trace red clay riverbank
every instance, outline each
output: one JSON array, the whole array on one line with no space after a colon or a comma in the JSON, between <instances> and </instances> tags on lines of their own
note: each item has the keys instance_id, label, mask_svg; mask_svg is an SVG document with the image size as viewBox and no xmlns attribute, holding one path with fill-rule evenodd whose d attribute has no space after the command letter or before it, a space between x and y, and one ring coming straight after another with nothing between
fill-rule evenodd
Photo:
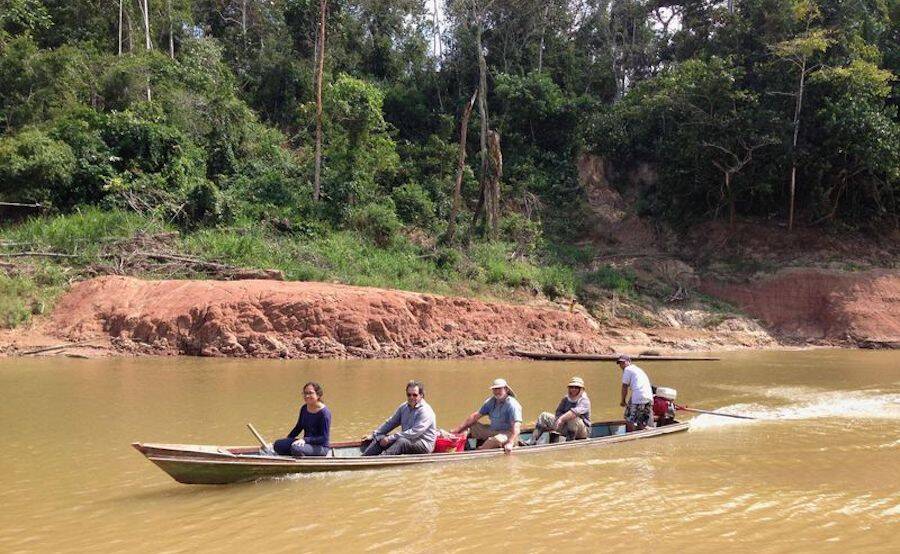
<instances>
[{"instance_id":1,"label":"red clay riverbank","mask_svg":"<svg viewBox=\"0 0 900 554\"><path fill-rule=\"evenodd\" d=\"M651 347L662 352L812 345L898 347L900 335L900 272L883 270L850 273L808 269L786 271L745 283L704 282L701 291L730 301L760 320L765 328L748 319L731 317L691 323L690 310L670 319L672 326L651 328L625 325L621 320L602 324L582 311L557 306L521 306L463 298L316 282L171 280L149 281L109 275L77 283L61 298L52 315L29 328L0 332L0 355L20 355L43 346L76 343L83 346L48 352L81 355L186 355L282 358L393 358L510 357L515 350L582 353L638 352Z\"/></svg>"},{"instance_id":2,"label":"red clay riverbank","mask_svg":"<svg viewBox=\"0 0 900 554\"><path fill-rule=\"evenodd\" d=\"M61 298L52 315L33 328L0 334L0 349L12 356L38 344L69 341L107 347L109 353L127 354L305 358L310 357L412 358L505 357L518 350L593 353L610 353L625 346L629 352L651 347L666 351L778 345L766 332L740 325L704 330L672 328L640 329L604 327L582 312L550 307L532 307L418 293L315 282L284 282L261 280L227 281L145 281L128 277L108 276L77 283Z\"/></svg>"},{"instance_id":3,"label":"red clay riverbank","mask_svg":"<svg viewBox=\"0 0 900 554\"><path fill-rule=\"evenodd\" d=\"M776 331L783 337L809 342L848 344L870 347L900 347L900 270L875 270L855 272L832 271L819 269L790 269L745 283L731 283L707 281L700 286L702 292L731 302L749 314L761 320L767 327Z\"/></svg>"}]
</instances>

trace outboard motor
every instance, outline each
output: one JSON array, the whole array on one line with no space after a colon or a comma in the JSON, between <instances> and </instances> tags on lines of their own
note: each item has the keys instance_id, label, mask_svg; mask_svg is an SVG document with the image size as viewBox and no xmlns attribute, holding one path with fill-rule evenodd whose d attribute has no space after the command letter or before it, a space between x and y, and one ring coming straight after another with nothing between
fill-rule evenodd
<instances>
[{"instance_id":1,"label":"outboard motor","mask_svg":"<svg viewBox=\"0 0 900 554\"><path fill-rule=\"evenodd\" d=\"M674 422L676 409L675 401L677 396L677 392L674 388L660 387L656 387L654 392L653 407L652 405L653 413L657 420L657 426L661 426L670 424Z\"/></svg>"}]
</instances>

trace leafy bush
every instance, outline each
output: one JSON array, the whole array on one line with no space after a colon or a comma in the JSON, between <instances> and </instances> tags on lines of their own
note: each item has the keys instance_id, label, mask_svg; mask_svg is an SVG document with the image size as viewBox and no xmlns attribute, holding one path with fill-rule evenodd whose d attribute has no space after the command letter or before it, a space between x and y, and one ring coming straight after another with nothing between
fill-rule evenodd
<instances>
[{"instance_id":1,"label":"leafy bush","mask_svg":"<svg viewBox=\"0 0 900 554\"><path fill-rule=\"evenodd\" d=\"M521 255L524 254L532 254L541 244L543 233L541 222L536 220L532 220L519 213L513 212L505 216L501 219L500 226L502 237L506 240L516 244L516 252Z\"/></svg>"},{"instance_id":2,"label":"leafy bush","mask_svg":"<svg viewBox=\"0 0 900 554\"><path fill-rule=\"evenodd\" d=\"M402 229L402 224L398 218L392 202L367 204L353 209L350 216L350 227L380 247L387 247L395 242L397 233Z\"/></svg>"},{"instance_id":3,"label":"leafy bush","mask_svg":"<svg viewBox=\"0 0 900 554\"><path fill-rule=\"evenodd\" d=\"M431 229L435 222L434 204L428 194L418 183L411 182L393 190L392 196L398 215L405 223L415 225L424 229Z\"/></svg>"},{"instance_id":4,"label":"leafy bush","mask_svg":"<svg viewBox=\"0 0 900 554\"><path fill-rule=\"evenodd\" d=\"M55 200L66 195L66 189L76 168L76 161L73 151L66 143L52 138L38 129L28 128L14 135L0 138L0 196L8 200L17 201L51 203Z\"/></svg>"},{"instance_id":5,"label":"leafy bush","mask_svg":"<svg viewBox=\"0 0 900 554\"><path fill-rule=\"evenodd\" d=\"M66 282L66 276L60 268L52 264L35 266L32 276L9 276L4 273L0 273L0 328L12 328L29 321L32 316L47 313Z\"/></svg>"},{"instance_id":6,"label":"leafy bush","mask_svg":"<svg viewBox=\"0 0 900 554\"><path fill-rule=\"evenodd\" d=\"M585 275L582 280L583 284L595 285L595 286L617 292L623 295L631 295L634 291L634 282L635 278L633 274L627 271L620 271L609 265L605 265L600 267L596 270Z\"/></svg>"}]
</instances>

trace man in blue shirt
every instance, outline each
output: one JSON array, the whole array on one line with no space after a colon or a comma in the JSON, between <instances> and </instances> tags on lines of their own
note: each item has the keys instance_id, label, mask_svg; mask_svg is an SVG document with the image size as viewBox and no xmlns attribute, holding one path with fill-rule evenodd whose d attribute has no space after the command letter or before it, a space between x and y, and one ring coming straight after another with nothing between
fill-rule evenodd
<instances>
[{"instance_id":1,"label":"man in blue shirt","mask_svg":"<svg viewBox=\"0 0 900 554\"><path fill-rule=\"evenodd\" d=\"M363 457L384 454L390 455L411 454L424 454L433 452L437 435L436 418L434 411L424 399L424 385L418 381L410 381L406 386L407 401L399 406L392 416L371 434L371 442L363 453ZM388 434L399 425L401 433Z\"/></svg>"},{"instance_id":2,"label":"man in blue shirt","mask_svg":"<svg viewBox=\"0 0 900 554\"><path fill-rule=\"evenodd\" d=\"M501 447L508 453L517 446L522 420L522 408L504 379L495 379L491 387L492 396L486 399L480 409L469 416L458 426L450 432L455 433L460 433L465 430L469 429L469 436L484 442L478 449L488 449ZM488 416L490 421L488 426L477 421L484 416Z\"/></svg>"}]
</instances>

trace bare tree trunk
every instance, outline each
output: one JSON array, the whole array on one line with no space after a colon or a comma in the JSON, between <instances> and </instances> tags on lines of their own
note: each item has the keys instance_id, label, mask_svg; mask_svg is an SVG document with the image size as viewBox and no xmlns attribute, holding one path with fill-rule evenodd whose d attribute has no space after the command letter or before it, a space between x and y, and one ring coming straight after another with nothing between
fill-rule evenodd
<instances>
[{"instance_id":1,"label":"bare tree trunk","mask_svg":"<svg viewBox=\"0 0 900 554\"><path fill-rule=\"evenodd\" d=\"M242 0L241 5L241 26L242 36L246 46L247 26L247 0Z\"/></svg>"},{"instance_id":2,"label":"bare tree trunk","mask_svg":"<svg viewBox=\"0 0 900 554\"><path fill-rule=\"evenodd\" d=\"M145 36L145 42L146 50L149 51L152 49L150 34L149 5L149 0L138 0L140 8L142 9L142 15L144 24Z\"/></svg>"},{"instance_id":3,"label":"bare tree trunk","mask_svg":"<svg viewBox=\"0 0 900 554\"><path fill-rule=\"evenodd\" d=\"M173 24L172 11L172 0L167 0L168 21L169 27L169 48L170 58L174 60L175 59L174 48Z\"/></svg>"},{"instance_id":4,"label":"bare tree trunk","mask_svg":"<svg viewBox=\"0 0 900 554\"><path fill-rule=\"evenodd\" d=\"M487 70L482 45L483 23L482 16L478 15L476 19L476 43L479 71L479 92L478 96L479 108L479 113L481 121L480 136L481 169L480 180L480 196L477 210L473 219L473 228L477 222L481 209L484 205L484 222L487 229L491 229L494 223L489 219L493 211L486 204L490 202L487 192L488 166L489 162L487 140L488 142L489 120L486 96L486 76Z\"/></svg>"},{"instance_id":5,"label":"bare tree trunk","mask_svg":"<svg viewBox=\"0 0 900 554\"><path fill-rule=\"evenodd\" d=\"M461 202L461 188L464 170L466 155L466 147L468 123L478 92L477 87L463 111L460 126L460 132L459 153L456 177L455 182L451 210L446 234L449 244L455 243L456 227L456 222Z\"/></svg>"},{"instance_id":6,"label":"bare tree trunk","mask_svg":"<svg viewBox=\"0 0 900 554\"><path fill-rule=\"evenodd\" d=\"M130 54L134 51L133 36L134 32L133 27L130 11L125 11L125 17L128 28L128 50Z\"/></svg>"},{"instance_id":7,"label":"bare tree trunk","mask_svg":"<svg viewBox=\"0 0 900 554\"><path fill-rule=\"evenodd\" d=\"M488 167L489 173L486 183L486 188L485 193L490 201L486 207L486 212L490 211L488 229L489 234L492 239L497 237L499 229L500 215L500 179L502 175L502 154L500 144L500 135L495 131L490 129L488 137L489 156L490 162Z\"/></svg>"},{"instance_id":8,"label":"bare tree trunk","mask_svg":"<svg viewBox=\"0 0 900 554\"><path fill-rule=\"evenodd\" d=\"M122 56L123 38L123 30L122 26L123 22L123 4L124 0L119 0L119 7L118 30L118 56Z\"/></svg>"},{"instance_id":9,"label":"bare tree trunk","mask_svg":"<svg viewBox=\"0 0 900 554\"><path fill-rule=\"evenodd\" d=\"M327 0L320 0L320 16L318 38L318 63L316 71L316 130L314 192L314 201L318 202L320 198L321 188L322 144L322 113L323 109L322 100L322 87L324 66L325 44L325 23L327 4Z\"/></svg>"},{"instance_id":10,"label":"bare tree trunk","mask_svg":"<svg viewBox=\"0 0 900 554\"><path fill-rule=\"evenodd\" d=\"M788 232L792 231L794 222L796 181L796 170L797 168L796 155L799 131L800 116L802 111L802 103L805 85L806 65L806 57L801 60L800 77L793 121L793 134L791 158L791 170L789 194L789 213Z\"/></svg>"},{"instance_id":11,"label":"bare tree trunk","mask_svg":"<svg viewBox=\"0 0 900 554\"><path fill-rule=\"evenodd\" d=\"M545 36L547 24L547 19L549 15L550 6L550 2L548 1L544 10L538 55L537 70L539 74L542 70L542 63L544 47Z\"/></svg>"},{"instance_id":12,"label":"bare tree trunk","mask_svg":"<svg viewBox=\"0 0 900 554\"><path fill-rule=\"evenodd\" d=\"M735 221L735 200L734 195L731 189L731 179L732 175L731 172L725 172L725 185L728 196L729 206L729 227L733 228Z\"/></svg>"},{"instance_id":13,"label":"bare tree trunk","mask_svg":"<svg viewBox=\"0 0 900 554\"><path fill-rule=\"evenodd\" d=\"M140 8L141 6L145 33L145 47L148 52L152 49L152 45L150 35L149 4L149 0L138 0ZM152 101L152 97L149 73L148 71L146 90L146 98L148 102Z\"/></svg>"},{"instance_id":14,"label":"bare tree trunk","mask_svg":"<svg viewBox=\"0 0 900 554\"><path fill-rule=\"evenodd\" d=\"M439 62L442 58L442 43L440 29L439 9L438 4L438 0L434 0L434 12L433 17L434 29L435 55Z\"/></svg>"}]
</instances>

